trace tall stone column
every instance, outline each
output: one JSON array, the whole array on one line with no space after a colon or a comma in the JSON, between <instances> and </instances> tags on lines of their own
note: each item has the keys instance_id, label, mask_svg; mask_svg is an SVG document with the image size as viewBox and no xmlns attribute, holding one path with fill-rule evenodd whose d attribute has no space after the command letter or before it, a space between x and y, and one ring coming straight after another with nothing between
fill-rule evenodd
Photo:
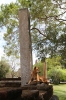
<instances>
[{"instance_id":1,"label":"tall stone column","mask_svg":"<svg viewBox=\"0 0 66 100\"><path fill-rule=\"evenodd\" d=\"M32 68L32 55L31 42L30 29L30 22L29 13L27 8L23 9L20 9L19 12L19 29L20 43L20 57L21 71L21 86L24 86L30 79L31 72Z\"/></svg>"},{"instance_id":2,"label":"tall stone column","mask_svg":"<svg viewBox=\"0 0 66 100\"><path fill-rule=\"evenodd\" d=\"M44 68L43 66L44 70L43 68L44 71L43 75L44 73L43 77L45 82L47 79L47 68L46 61L44 61Z\"/></svg>"}]
</instances>

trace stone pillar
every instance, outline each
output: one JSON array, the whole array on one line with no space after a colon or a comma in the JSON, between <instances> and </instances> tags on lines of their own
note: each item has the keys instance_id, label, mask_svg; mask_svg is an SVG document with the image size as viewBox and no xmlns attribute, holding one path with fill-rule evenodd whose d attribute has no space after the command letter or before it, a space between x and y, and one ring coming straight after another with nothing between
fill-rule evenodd
<instances>
[{"instance_id":1,"label":"stone pillar","mask_svg":"<svg viewBox=\"0 0 66 100\"><path fill-rule=\"evenodd\" d=\"M44 78L43 76L45 82L47 79L47 68L46 61L44 61L44 74L43 72L44 76L43 74Z\"/></svg>"},{"instance_id":2,"label":"stone pillar","mask_svg":"<svg viewBox=\"0 0 66 100\"><path fill-rule=\"evenodd\" d=\"M31 72L32 68L32 55L31 42L30 29L30 24L29 13L27 8L23 9L20 9L19 12L19 29L20 43L20 57L21 71L21 86L24 86L30 79Z\"/></svg>"}]
</instances>

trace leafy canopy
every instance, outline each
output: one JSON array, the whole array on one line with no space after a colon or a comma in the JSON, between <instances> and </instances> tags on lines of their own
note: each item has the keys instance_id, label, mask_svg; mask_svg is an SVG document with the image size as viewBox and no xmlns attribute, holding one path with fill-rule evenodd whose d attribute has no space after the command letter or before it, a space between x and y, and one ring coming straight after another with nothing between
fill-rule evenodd
<instances>
[{"instance_id":1,"label":"leafy canopy","mask_svg":"<svg viewBox=\"0 0 66 100\"><path fill-rule=\"evenodd\" d=\"M21 8L25 8L27 7L30 13L30 21L31 21L30 25L31 33L32 45L33 49L37 50L37 55L39 58L46 57L49 55L50 56L61 55L62 57L62 63L66 65L66 51L65 53L66 49L66 18L65 20L66 14L66 1L64 0L41 0L41 3L40 0L17 0L17 2L16 3L12 3L3 5L0 6L0 28L6 29L5 30L4 38L6 42L6 46L4 46L4 49L6 53L8 56L13 55L15 55L17 58L19 54L19 31L18 33L19 25L18 10Z\"/></svg>"}]
</instances>

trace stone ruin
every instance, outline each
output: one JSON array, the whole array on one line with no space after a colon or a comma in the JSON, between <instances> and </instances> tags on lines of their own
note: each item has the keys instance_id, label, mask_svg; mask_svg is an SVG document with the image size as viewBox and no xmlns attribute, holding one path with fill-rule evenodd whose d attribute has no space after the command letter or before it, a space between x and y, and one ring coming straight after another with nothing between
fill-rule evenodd
<instances>
[{"instance_id":1,"label":"stone ruin","mask_svg":"<svg viewBox=\"0 0 66 100\"><path fill-rule=\"evenodd\" d=\"M10 87L12 86L6 87L0 87L0 100L54 100L56 99L51 99L53 96L53 86L51 85L49 85L39 81L34 81L29 84L27 84L21 87L22 86L18 87Z\"/></svg>"},{"instance_id":2,"label":"stone ruin","mask_svg":"<svg viewBox=\"0 0 66 100\"><path fill-rule=\"evenodd\" d=\"M28 9L20 9L19 12L19 25L20 41L20 58L21 62L20 60L21 64L21 80L20 78L21 82L21 84L18 88L17 86L13 87L13 86L9 85L9 87L5 86L7 87L2 86L4 87L0 87L0 100L59 100L57 96L53 96L53 86L51 85L47 85L49 84L39 81L33 81L29 83L31 84L26 84L30 79L32 67L32 60L31 41L30 36L29 21L29 14ZM9 83L11 84L13 85L13 83Z\"/></svg>"}]
</instances>

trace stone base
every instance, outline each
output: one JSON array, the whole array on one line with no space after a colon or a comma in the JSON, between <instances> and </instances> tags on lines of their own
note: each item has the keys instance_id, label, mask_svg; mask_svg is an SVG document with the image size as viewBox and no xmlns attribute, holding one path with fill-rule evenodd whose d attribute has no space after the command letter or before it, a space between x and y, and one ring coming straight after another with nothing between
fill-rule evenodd
<instances>
[{"instance_id":1,"label":"stone base","mask_svg":"<svg viewBox=\"0 0 66 100\"><path fill-rule=\"evenodd\" d=\"M16 89L10 88L12 89L6 88L0 88L0 100L15 100L20 97L21 97L22 91L22 89L20 88L14 88Z\"/></svg>"},{"instance_id":2,"label":"stone base","mask_svg":"<svg viewBox=\"0 0 66 100\"><path fill-rule=\"evenodd\" d=\"M53 100L55 99L51 99L53 95L53 86L51 85L45 84L47 83L33 82L33 84L28 84L24 86L19 88L17 87L18 88L14 87L4 87L0 88L0 100Z\"/></svg>"}]
</instances>

